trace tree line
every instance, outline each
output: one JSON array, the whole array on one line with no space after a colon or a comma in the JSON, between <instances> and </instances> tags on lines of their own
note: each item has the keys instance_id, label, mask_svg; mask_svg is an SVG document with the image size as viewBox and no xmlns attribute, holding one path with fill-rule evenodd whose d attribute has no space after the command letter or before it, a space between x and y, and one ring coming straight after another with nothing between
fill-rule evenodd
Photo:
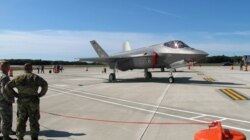
<instances>
[{"instance_id":1,"label":"tree line","mask_svg":"<svg viewBox=\"0 0 250 140\"><path fill-rule=\"evenodd\" d=\"M99 63L91 63L75 61L60 61L44 60L38 59L40 60L26 59L7 59L7 61L9 61L11 65L24 65L26 63L30 63L34 65L103 65ZM231 56L220 55L216 56L209 56L204 59L199 61L199 63L222 63L227 62L234 63L238 63L242 60L242 56Z\"/></svg>"},{"instance_id":2,"label":"tree line","mask_svg":"<svg viewBox=\"0 0 250 140\"><path fill-rule=\"evenodd\" d=\"M89 63L85 62L73 61L56 61L48 60L44 60L38 59L40 60L26 59L5 59L5 60L10 62L11 65L24 65L26 63L30 63L34 65L102 65L98 63Z\"/></svg>"},{"instance_id":3,"label":"tree line","mask_svg":"<svg viewBox=\"0 0 250 140\"><path fill-rule=\"evenodd\" d=\"M242 60L242 56L231 56L220 55L216 56L209 56L202 60L200 60L200 63L222 63L226 62L235 63L240 63Z\"/></svg>"}]
</instances>

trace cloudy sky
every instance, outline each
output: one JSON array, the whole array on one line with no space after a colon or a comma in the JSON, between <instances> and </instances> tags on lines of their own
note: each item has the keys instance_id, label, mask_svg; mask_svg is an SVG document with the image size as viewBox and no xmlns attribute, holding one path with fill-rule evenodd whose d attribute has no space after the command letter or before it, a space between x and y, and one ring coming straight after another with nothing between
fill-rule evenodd
<instances>
[{"instance_id":1,"label":"cloudy sky","mask_svg":"<svg viewBox=\"0 0 250 140\"><path fill-rule=\"evenodd\" d=\"M0 59L19 58L24 58L54 60L73 60L80 57L93 57L97 56L89 43L90 40L97 40L109 54L121 51L122 43L126 41L130 42L132 48L144 47L174 39L182 40L193 47L207 51L211 55L239 55L250 54L250 7L249 9L250 2L246 0L241 0L237 1L233 0L171 0L73 0L0 0L0 48L1 52Z\"/></svg>"}]
</instances>

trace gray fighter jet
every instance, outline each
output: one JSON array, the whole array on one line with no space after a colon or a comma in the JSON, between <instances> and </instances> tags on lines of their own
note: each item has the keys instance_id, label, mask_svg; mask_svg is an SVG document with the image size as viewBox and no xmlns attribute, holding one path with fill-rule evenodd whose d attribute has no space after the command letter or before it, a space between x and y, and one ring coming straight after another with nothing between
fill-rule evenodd
<instances>
[{"instance_id":1,"label":"gray fighter jet","mask_svg":"<svg viewBox=\"0 0 250 140\"><path fill-rule=\"evenodd\" d=\"M175 40L159 44L153 45L149 47L142 48L130 50L132 49L125 43L124 51L110 56L107 54L95 40L89 41L99 56L99 58L79 58L79 61L85 62L88 61L103 63L107 64L112 70L113 68L113 73L110 73L109 77L109 81L113 81L116 80L116 69L123 71L131 70L136 69L144 69L144 75L146 79L152 79L152 74L147 70L150 68L170 68L170 73L169 82L174 84L174 78L172 74L172 69L189 62L198 60L204 58L208 55L206 52L192 48L187 45L183 42L178 40Z\"/></svg>"}]
</instances>

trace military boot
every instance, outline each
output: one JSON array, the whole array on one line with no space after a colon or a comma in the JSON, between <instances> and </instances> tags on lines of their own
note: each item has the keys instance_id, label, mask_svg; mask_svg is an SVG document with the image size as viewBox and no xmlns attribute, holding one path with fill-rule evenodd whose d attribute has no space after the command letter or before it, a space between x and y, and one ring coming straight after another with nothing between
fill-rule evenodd
<instances>
[{"instance_id":1,"label":"military boot","mask_svg":"<svg viewBox=\"0 0 250 140\"><path fill-rule=\"evenodd\" d=\"M16 132L12 130L10 131L10 135L16 135Z\"/></svg>"},{"instance_id":2,"label":"military boot","mask_svg":"<svg viewBox=\"0 0 250 140\"><path fill-rule=\"evenodd\" d=\"M38 137L32 137L32 139L30 140L38 140Z\"/></svg>"},{"instance_id":3,"label":"military boot","mask_svg":"<svg viewBox=\"0 0 250 140\"><path fill-rule=\"evenodd\" d=\"M24 140L23 137L18 137L18 140Z\"/></svg>"},{"instance_id":4,"label":"military boot","mask_svg":"<svg viewBox=\"0 0 250 140\"><path fill-rule=\"evenodd\" d=\"M8 136L3 136L3 140L16 140L18 139L14 139Z\"/></svg>"}]
</instances>

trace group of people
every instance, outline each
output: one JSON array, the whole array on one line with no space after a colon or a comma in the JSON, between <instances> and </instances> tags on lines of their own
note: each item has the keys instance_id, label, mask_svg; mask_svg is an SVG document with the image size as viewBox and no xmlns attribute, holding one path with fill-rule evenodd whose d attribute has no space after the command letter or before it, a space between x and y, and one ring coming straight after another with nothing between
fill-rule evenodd
<instances>
[{"instance_id":1,"label":"group of people","mask_svg":"<svg viewBox=\"0 0 250 140\"><path fill-rule=\"evenodd\" d=\"M10 63L6 62L1 62L0 67L2 72L0 82L0 118L2 123L1 126L1 131L3 136L3 140L17 140L10 137L10 135L16 135L18 140L23 140L26 130L26 123L29 118L30 125L30 132L32 140L38 140L40 128L39 124L40 114L39 106L40 102L40 97L44 96L48 89L48 83L41 77L37 75L32 73L33 69L30 63L24 64L24 69L25 73L16 77L11 81L8 75L8 72L10 68ZM16 132L12 131L13 107L13 103L15 102L15 98L17 98L17 121ZM38 90L40 86L42 90ZM17 91L14 90L16 87Z\"/></svg>"},{"instance_id":2,"label":"group of people","mask_svg":"<svg viewBox=\"0 0 250 140\"><path fill-rule=\"evenodd\" d=\"M62 65L53 65L53 66L49 71L49 73L52 73L52 69L54 74L55 73L63 72L64 69ZM44 73L44 69L45 69L44 65L39 65L36 67L38 75L40 73Z\"/></svg>"},{"instance_id":3,"label":"group of people","mask_svg":"<svg viewBox=\"0 0 250 140\"><path fill-rule=\"evenodd\" d=\"M58 73L61 72L62 73L64 69L62 65L54 65L53 67L53 71L54 73ZM51 73L51 72L50 71L50 73Z\"/></svg>"},{"instance_id":4,"label":"group of people","mask_svg":"<svg viewBox=\"0 0 250 140\"><path fill-rule=\"evenodd\" d=\"M39 74L40 73L44 73L44 65L39 65L41 66L37 66L37 73Z\"/></svg>"}]
</instances>

